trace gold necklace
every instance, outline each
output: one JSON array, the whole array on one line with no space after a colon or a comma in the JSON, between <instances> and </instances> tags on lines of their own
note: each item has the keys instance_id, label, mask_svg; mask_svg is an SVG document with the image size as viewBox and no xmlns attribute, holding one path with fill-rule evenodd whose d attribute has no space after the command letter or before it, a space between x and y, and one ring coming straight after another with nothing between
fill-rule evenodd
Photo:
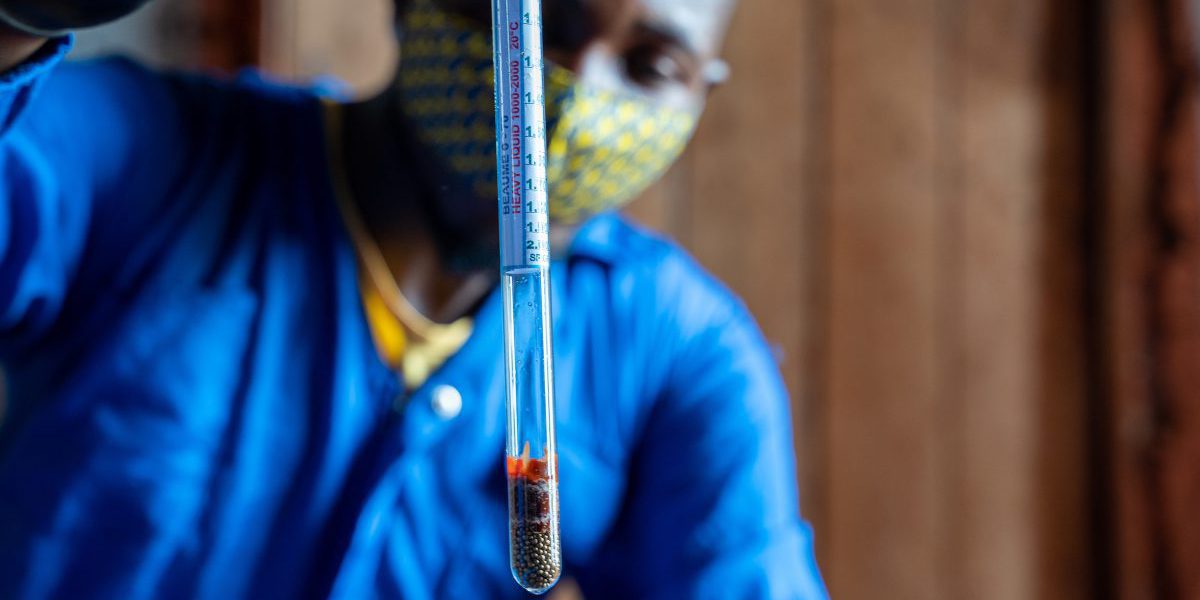
<instances>
[{"instance_id":1,"label":"gold necklace","mask_svg":"<svg viewBox=\"0 0 1200 600\"><path fill-rule=\"evenodd\" d=\"M378 245L367 229L361 215L354 204L345 166L345 156L342 144L342 121L341 106L333 101L322 100L327 127L329 161L333 176L334 190L341 215L351 235L352 241L369 280L390 312L408 329L416 336L428 341L436 336L437 332L453 325L441 325L424 316L402 293Z\"/></svg>"}]
</instances>

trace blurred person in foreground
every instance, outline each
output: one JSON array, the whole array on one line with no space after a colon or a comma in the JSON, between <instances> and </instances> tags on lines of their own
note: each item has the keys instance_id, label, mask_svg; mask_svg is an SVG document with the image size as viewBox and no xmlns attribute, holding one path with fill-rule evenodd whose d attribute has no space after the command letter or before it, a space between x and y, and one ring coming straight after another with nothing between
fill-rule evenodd
<instances>
[{"instance_id":1,"label":"blurred person in foreground","mask_svg":"<svg viewBox=\"0 0 1200 600\"><path fill-rule=\"evenodd\" d=\"M487 0L397 0L396 21L402 56L393 85L369 101L339 104L250 74L233 81L155 72L121 59L61 65L72 37L39 38L0 24L0 355L9 374L9 406L0 431L0 598L523 597L509 572L504 444L503 342L499 298L489 7ZM564 571L592 598L824 598L807 528L798 512L787 398L772 355L744 307L674 245L631 225L616 213L679 156L700 114L734 0L546 0L547 91L554 262L552 267Z\"/></svg>"}]
</instances>

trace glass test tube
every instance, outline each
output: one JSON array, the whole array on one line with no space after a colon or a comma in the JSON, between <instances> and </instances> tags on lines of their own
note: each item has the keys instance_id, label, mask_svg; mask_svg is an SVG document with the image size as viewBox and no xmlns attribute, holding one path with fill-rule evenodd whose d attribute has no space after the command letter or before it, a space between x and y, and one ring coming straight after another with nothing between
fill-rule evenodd
<instances>
[{"instance_id":1,"label":"glass test tube","mask_svg":"<svg viewBox=\"0 0 1200 600\"><path fill-rule=\"evenodd\" d=\"M508 489L511 570L517 582L530 593L543 594L557 582L561 572L550 306L549 291L549 228L547 198L546 151L541 5L540 0L492 0L493 8L498 186L501 250L501 273L504 307L507 428L506 460Z\"/></svg>"}]
</instances>

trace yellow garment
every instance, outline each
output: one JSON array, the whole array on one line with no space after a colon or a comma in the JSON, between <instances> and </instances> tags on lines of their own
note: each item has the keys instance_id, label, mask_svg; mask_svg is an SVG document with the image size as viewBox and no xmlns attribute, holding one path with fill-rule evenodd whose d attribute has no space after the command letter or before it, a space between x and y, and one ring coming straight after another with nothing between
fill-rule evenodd
<instances>
[{"instance_id":1,"label":"yellow garment","mask_svg":"<svg viewBox=\"0 0 1200 600\"><path fill-rule=\"evenodd\" d=\"M411 390L422 386L433 373L463 346L472 333L473 321L468 316L449 324L435 326L429 333L429 339L422 339L408 332L401 321L390 311L374 286L364 280L360 285L364 308L375 344L381 358L386 364L402 373L407 387Z\"/></svg>"}]
</instances>

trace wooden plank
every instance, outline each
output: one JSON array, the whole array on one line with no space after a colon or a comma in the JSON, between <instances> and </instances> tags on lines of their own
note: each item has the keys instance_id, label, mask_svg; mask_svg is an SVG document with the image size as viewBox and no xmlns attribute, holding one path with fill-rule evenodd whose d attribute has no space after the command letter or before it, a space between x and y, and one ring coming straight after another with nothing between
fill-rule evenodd
<instances>
[{"instance_id":1,"label":"wooden plank","mask_svg":"<svg viewBox=\"0 0 1200 600\"><path fill-rule=\"evenodd\" d=\"M1096 572L1090 549L1097 539L1089 516L1095 503L1090 495L1088 421L1093 407L1088 404L1087 369L1096 367L1086 363L1085 306L1083 238L1084 211L1092 209L1082 196L1084 143L1082 114L1083 104L1080 15L1084 0L1044 4L1037 56L1031 58L1031 77L1041 90L1041 148L1037 156L1040 193L1037 199L1037 242L1030 257L1037 265L1038 296L1036 367L1038 378L1035 394L1037 449L1034 468L1037 511L1032 526L1037 536L1029 551L1037 557L1035 576L1037 597L1049 599L1092 598L1100 591L1092 584Z\"/></svg>"},{"instance_id":2,"label":"wooden plank","mask_svg":"<svg viewBox=\"0 0 1200 600\"><path fill-rule=\"evenodd\" d=\"M1110 134L1108 148L1106 238L1111 275L1108 280L1106 312L1110 332L1107 341L1111 393L1110 456L1114 499L1111 567L1116 599L1139 600L1158 597L1155 557L1155 522L1149 461L1154 435L1153 410L1146 355L1150 344L1147 326L1148 306L1147 271L1151 258L1151 227L1147 205L1150 184L1153 137L1161 100L1161 69L1157 67L1150 4L1136 0L1112 0L1107 25L1112 45L1106 121Z\"/></svg>"},{"instance_id":3,"label":"wooden plank","mask_svg":"<svg viewBox=\"0 0 1200 600\"><path fill-rule=\"evenodd\" d=\"M956 476L958 482L953 561L959 588L954 595L963 598L1035 598L1036 578L1036 462L1038 455L1038 290L1037 263L1041 196L1041 91L1033 78L1040 52L1042 11L1026 2L983 1L965 6L957 34L962 36L961 93L959 179L955 195L961 198L957 233L956 298L961 321L957 331L956 390L961 418Z\"/></svg>"},{"instance_id":4,"label":"wooden plank","mask_svg":"<svg viewBox=\"0 0 1200 600\"><path fill-rule=\"evenodd\" d=\"M946 553L947 430L957 425L944 419L946 330L943 258L948 250L943 220L947 201L939 186L939 121L945 107L937 92L940 61L938 3L931 0L837 0L832 4L831 156L828 398L830 421L830 514L831 557L826 573L834 597L938 600L950 597Z\"/></svg>"},{"instance_id":5,"label":"wooden plank","mask_svg":"<svg viewBox=\"0 0 1200 600\"><path fill-rule=\"evenodd\" d=\"M1164 75L1164 87L1151 150L1151 184L1147 196L1154 235L1154 255L1150 264L1149 349L1156 430L1153 451L1156 550L1161 590L1171 597L1192 598L1200 596L1200 525L1193 515L1200 500L1200 410L1200 186L1200 125L1197 121L1198 99L1197 33L1191 29L1188 0L1158 0L1152 3L1158 52L1157 60Z\"/></svg>"},{"instance_id":6,"label":"wooden plank","mask_svg":"<svg viewBox=\"0 0 1200 600\"><path fill-rule=\"evenodd\" d=\"M983 0L961 6L961 20L952 26L961 40L961 52L951 51L959 70L958 122L957 183L951 196L958 205L954 301L959 322L951 355L958 424L955 478L951 564L958 598L1076 598L1086 596L1086 444L1082 365L1078 181L1079 142L1074 7L1067 3L1016 2L1005 0Z\"/></svg>"},{"instance_id":7,"label":"wooden plank","mask_svg":"<svg viewBox=\"0 0 1200 600\"><path fill-rule=\"evenodd\" d=\"M201 2L196 12L200 22L195 26L200 36L200 52L202 64L208 67L231 71L244 67L256 65L260 56L261 20L260 6L258 2L224 2Z\"/></svg>"},{"instance_id":8,"label":"wooden plank","mask_svg":"<svg viewBox=\"0 0 1200 600\"><path fill-rule=\"evenodd\" d=\"M832 72L832 7L827 0L805 1L807 26L801 31L806 41L803 49L806 65L802 80L805 91L804 122L805 130L803 183L801 200L805 205L804 222L799 234L802 238L802 293L798 309L802 316L802 346L799 353L802 363L797 369L800 380L794 413L805 515L810 519L816 534L816 553L819 566L825 567L832 562L832 488L829 480L835 464L831 449L830 407L832 398L829 392L830 295L832 269L830 237L832 143L832 98L828 91Z\"/></svg>"},{"instance_id":9,"label":"wooden plank","mask_svg":"<svg viewBox=\"0 0 1200 600\"><path fill-rule=\"evenodd\" d=\"M306 79L318 76L333 76L346 84L356 95L364 95L380 89L390 81L396 61L396 47L392 25L392 0L262 0L263 20L262 63L272 72L295 79Z\"/></svg>"}]
</instances>

